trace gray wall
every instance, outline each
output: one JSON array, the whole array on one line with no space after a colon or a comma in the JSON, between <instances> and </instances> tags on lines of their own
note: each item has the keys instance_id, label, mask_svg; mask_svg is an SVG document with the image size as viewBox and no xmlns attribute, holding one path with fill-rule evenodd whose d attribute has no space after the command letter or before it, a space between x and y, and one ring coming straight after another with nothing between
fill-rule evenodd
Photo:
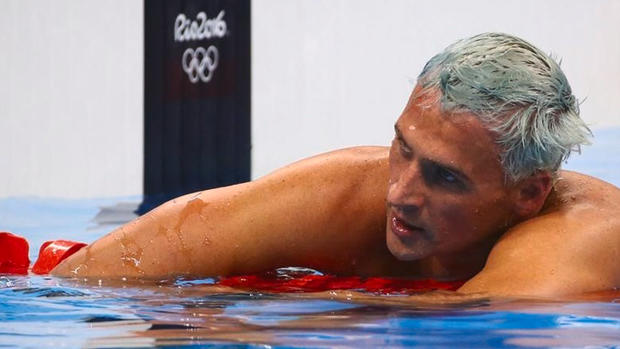
<instances>
[{"instance_id":1,"label":"gray wall","mask_svg":"<svg viewBox=\"0 0 620 349\"><path fill-rule=\"evenodd\" d=\"M27 0L0 0L0 197L30 195L64 197L93 197L136 194L142 191L142 86L143 18L141 1Z\"/></svg>"},{"instance_id":2,"label":"gray wall","mask_svg":"<svg viewBox=\"0 0 620 349\"><path fill-rule=\"evenodd\" d=\"M339 147L364 144L387 144L392 136L392 125L405 103L412 86L411 82L428 58L456 39L487 31L501 31L516 34L563 58L562 64L578 98L588 98L582 106L583 118L596 129L620 125L620 2L612 0L569 2L564 0L518 1L471 0L467 1L343 0L254 0L252 10L253 176L258 177L294 160ZM142 0L95 1L77 0L0 0L0 179L0 197L29 195L65 197L95 197L140 194L142 187Z\"/></svg>"}]
</instances>

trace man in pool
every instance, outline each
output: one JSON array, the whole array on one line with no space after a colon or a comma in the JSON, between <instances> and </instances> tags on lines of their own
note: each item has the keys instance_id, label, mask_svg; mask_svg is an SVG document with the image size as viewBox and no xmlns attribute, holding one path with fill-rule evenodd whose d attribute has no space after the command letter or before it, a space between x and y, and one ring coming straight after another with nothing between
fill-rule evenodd
<instances>
[{"instance_id":1,"label":"man in pool","mask_svg":"<svg viewBox=\"0 0 620 349\"><path fill-rule=\"evenodd\" d=\"M54 275L85 277L115 277L162 278L179 275L205 276L251 273L286 266L304 266L335 274L415 277L420 279L467 280L458 292L499 295L555 296L620 287L620 190L612 185L585 175L558 169L569 154L588 142L589 130L578 115L578 104L561 69L555 61L525 41L507 34L486 33L457 42L431 59L424 68L406 106L394 126L395 136L390 147L362 147L340 150L302 160L252 182L190 194L171 201L116 230L70 257L53 270Z\"/></svg>"}]
</instances>

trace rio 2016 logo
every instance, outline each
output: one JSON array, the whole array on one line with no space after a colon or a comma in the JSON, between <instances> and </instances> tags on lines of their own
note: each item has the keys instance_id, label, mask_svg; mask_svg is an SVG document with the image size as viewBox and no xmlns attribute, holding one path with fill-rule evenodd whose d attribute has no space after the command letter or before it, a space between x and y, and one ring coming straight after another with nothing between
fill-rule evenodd
<instances>
[{"instance_id":1,"label":"rio 2016 logo","mask_svg":"<svg viewBox=\"0 0 620 349\"><path fill-rule=\"evenodd\" d=\"M225 36L227 32L227 25L224 19L225 12L222 10L215 18L209 19L205 12L199 12L196 16L196 20L190 20L182 13L177 16L174 25L174 40L178 42L207 40L213 38L221 38ZM196 48L188 48L183 52L181 66L192 84L200 81L207 83L212 79L214 72L218 65L219 59L219 52L216 46L211 45L206 48L200 46Z\"/></svg>"}]
</instances>

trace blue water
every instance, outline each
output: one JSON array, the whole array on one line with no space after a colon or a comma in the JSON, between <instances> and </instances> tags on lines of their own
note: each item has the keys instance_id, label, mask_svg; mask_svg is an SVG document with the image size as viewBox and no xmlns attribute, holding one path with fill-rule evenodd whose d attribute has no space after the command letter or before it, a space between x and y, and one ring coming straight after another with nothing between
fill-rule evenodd
<instances>
[{"instance_id":1,"label":"blue water","mask_svg":"<svg viewBox=\"0 0 620 349\"><path fill-rule=\"evenodd\" d=\"M46 348L191 347L269 348L292 347L365 347L524 348L555 347L620 348L620 291L591 301L570 301L482 300L472 304L449 306L434 306L410 304L382 305L304 298L294 295L244 292L218 289L213 279L184 279L139 283L60 279L51 277L0 275L0 347ZM62 238L90 242L133 217L132 211L140 201L139 197L77 200L26 198L0 198L0 230L7 230L27 237L31 244L30 258L35 261L39 245L47 239ZM564 168L579 170L620 185L620 159L609 154L620 154L619 130L598 130L595 146L584 149L583 156L570 161Z\"/></svg>"},{"instance_id":2,"label":"blue water","mask_svg":"<svg viewBox=\"0 0 620 349\"><path fill-rule=\"evenodd\" d=\"M160 285L117 285L111 286L41 277L0 277L0 346L40 348L48 347L195 347L207 345L237 347L434 347L502 348L534 347L618 347L620 343L620 299L603 302L558 302L484 301L465 306L382 306L358 304L326 300L297 299L293 296L255 293L217 293L210 289L209 283L179 281Z\"/></svg>"}]
</instances>

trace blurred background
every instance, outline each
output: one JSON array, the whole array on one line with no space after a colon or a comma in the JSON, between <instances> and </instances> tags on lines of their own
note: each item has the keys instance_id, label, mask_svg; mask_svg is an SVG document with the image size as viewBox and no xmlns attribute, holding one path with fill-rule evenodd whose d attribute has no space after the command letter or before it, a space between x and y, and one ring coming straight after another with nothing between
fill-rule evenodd
<instances>
[{"instance_id":1,"label":"blurred background","mask_svg":"<svg viewBox=\"0 0 620 349\"><path fill-rule=\"evenodd\" d=\"M388 145L393 133L392 125L404 106L415 78L427 60L455 40L491 30L514 34L559 57L576 96L582 101L582 117L602 140L580 157L593 160L572 159L566 167L587 170L595 161L601 166L593 174L618 178L620 108L620 1L610 0L582 1L548 0L495 1L489 0L448 1L364 0L256 0L251 2L251 178L256 178L290 162L325 151L355 145ZM134 0L0 0L0 198L29 196L71 198L115 197L143 194L144 159L145 8L150 1ZM164 23L172 30L174 22ZM197 14L187 14L193 20ZM209 19L218 13L208 13Z\"/></svg>"}]
</instances>

